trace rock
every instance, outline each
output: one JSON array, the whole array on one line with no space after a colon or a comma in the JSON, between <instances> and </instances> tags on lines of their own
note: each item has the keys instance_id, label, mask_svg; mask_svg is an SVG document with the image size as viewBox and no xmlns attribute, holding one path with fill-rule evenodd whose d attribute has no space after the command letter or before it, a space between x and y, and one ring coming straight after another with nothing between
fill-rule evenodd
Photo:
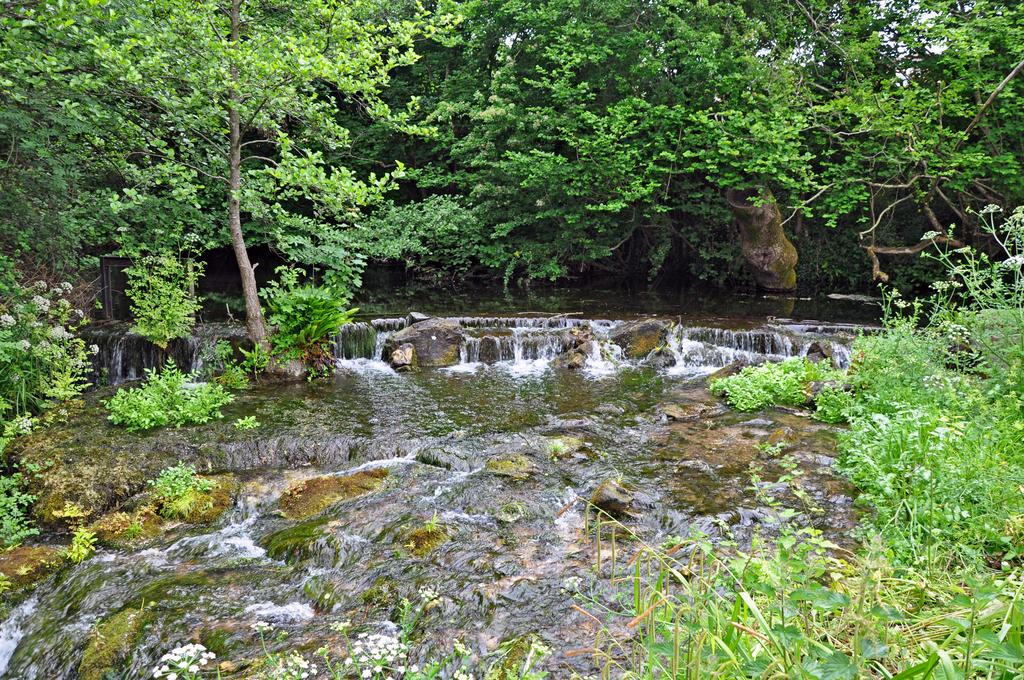
<instances>
[{"instance_id":1,"label":"rock","mask_svg":"<svg viewBox=\"0 0 1024 680\"><path fill-rule=\"evenodd\" d=\"M613 517L622 517L632 514L636 496L615 479L606 479L597 486L590 496L590 504L596 508Z\"/></svg>"},{"instance_id":2,"label":"rock","mask_svg":"<svg viewBox=\"0 0 1024 680\"><path fill-rule=\"evenodd\" d=\"M657 319L645 319L623 323L613 329L610 335L611 341L620 346L625 356L631 359L641 359L645 357L657 348L665 344L671 325L668 321Z\"/></svg>"},{"instance_id":3,"label":"rock","mask_svg":"<svg viewBox=\"0 0 1024 680\"><path fill-rule=\"evenodd\" d=\"M656 369L663 369L670 368L676 365L677 362L676 355L664 348L659 348L647 357L644 363L649 366Z\"/></svg>"},{"instance_id":4,"label":"rock","mask_svg":"<svg viewBox=\"0 0 1024 680\"><path fill-rule=\"evenodd\" d=\"M796 436L792 428L784 426L775 429L766 439L766 443L771 446L776 446L780 445L787 446L793 443L796 437Z\"/></svg>"},{"instance_id":5,"label":"rock","mask_svg":"<svg viewBox=\"0 0 1024 680\"><path fill-rule=\"evenodd\" d=\"M418 365L425 367L442 367L456 365L460 359L460 348L463 341L462 327L456 322L446 319L431 318L414 324L390 336L384 346L385 355L390 357L395 350L406 344L410 344L414 347Z\"/></svg>"},{"instance_id":6,"label":"rock","mask_svg":"<svg viewBox=\"0 0 1024 680\"><path fill-rule=\"evenodd\" d=\"M739 359L732 362L710 374L707 378L708 383L735 375L748 366L757 366L763 364L766 360L762 358L757 358L753 359Z\"/></svg>"},{"instance_id":7,"label":"rock","mask_svg":"<svg viewBox=\"0 0 1024 680\"><path fill-rule=\"evenodd\" d=\"M587 323L582 325L574 327L569 331L571 338L571 342L574 347L580 347L584 344L593 340L594 340L594 335L593 330L589 323Z\"/></svg>"},{"instance_id":8,"label":"rock","mask_svg":"<svg viewBox=\"0 0 1024 680\"><path fill-rule=\"evenodd\" d=\"M337 502L366 494L377 489L388 476L388 470L384 468L373 468L346 475L330 475L312 478L291 486L282 494L279 504L282 512L288 519L303 519L319 513Z\"/></svg>"},{"instance_id":9,"label":"rock","mask_svg":"<svg viewBox=\"0 0 1024 680\"><path fill-rule=\"evenodd\" d=\"M398 372L408 372L415 371L418 367L418 359L415 346L411 343L406 343L397 347L390 353L389 362L392 368Z\"/></svg>"},{"instance_id":10,"label":"rock","mask_svg":"<svg viewBox=\"0 0 1024 680\"><path fill-rule=\"evenodd\" d=\"M749 420L737 424L738 427L755 428L759 429L764 428L773 427L774 422L765 418L757 418Z\"/></svg>"},{"instance_id":11,"label":"rock","mask_svg":"<svg viewBox=\"0 0 1024 680\"><path fill-rule=\"evenodd\" d=\"M699 402L693 402L684 404L667 404L661 407L661 411L667 419L671 420L680 421L693 420L710 411L713 407L707 404Z\"/></svg>"},{"instance_id":12,"label":"rock","mask_svg":"<svg viewBox=\"0 0 1024 680\"><path fill-rule=\"evenodd\" d=\"M493 336L485 336L480 339L479 344L479 349L478 360L483 363L488 364L494 364L501 361L501 350L499 340Z\"/></svg>"},{"instance_id":13,"label":"rock","mask_svg":"<svg viewBox=\"0 0 1024 680\"><path fill-rule=\"evenodd\" d=\"M420 312L412 311L407 315L406 320L408 326L428 320L432 318L428 315Z\"/></svg>"},{"instance_id":14,"label":"rock","mask_svg":"<svg viewBox=\"0 0 1024 680\"><path fill-rule=\"evenodd\" d=\"M522 454L517 454L507 457L493 459L486 462L485 467L489 472L497 476L510 478L515 481L524 481L534 475L537 471L536 465L528 458Z\"/></svg>"},{"instance_id":15,"label":"rock","mask_svg":"<svg viewBox=\"0 0 1024 680\"><path fill-rule=\"evenodd\" d=\"M0 551L0 573L10 581L13 588L19 588L31 585L41 579L63 563L62 551L54 546L20 546L9 550Z\"/></svg>"},{"instance_id":16,"label":"rock","mask_svg":"<svg viewBox=\"0 0 1024 680\"><path fill-rule=\"evenodd\" d=\"M819 363L826 360L831 360L833 355L833 351L831 346L822 343L818 341L813 341L808 348L805 358L812 363Z\"/></svg>"},{"instance_id":17,"label":"rock","mask_svg":"<svg viewBox=\"0 0 1024 680\"><path fill-rule=\"evenodd\" d=\"M78 668L78 677L82 680L99 680L115 676L115 672L130 656L145 625L151 617L148 611L133 606L122 610L93 628Z\"/></svg>"},{"instance_id":18,"label":"rock","mask_svg":"<svg viewBox=\"0 0 1024 680\"><path fill-rule=\"evenodd\" d=\"M552 362L552 366L559 368L563 368L573 370L578 370L584 368L587 361L588 355L579 349L574 349L557 356Z\"/></svg>"}]
</instances>

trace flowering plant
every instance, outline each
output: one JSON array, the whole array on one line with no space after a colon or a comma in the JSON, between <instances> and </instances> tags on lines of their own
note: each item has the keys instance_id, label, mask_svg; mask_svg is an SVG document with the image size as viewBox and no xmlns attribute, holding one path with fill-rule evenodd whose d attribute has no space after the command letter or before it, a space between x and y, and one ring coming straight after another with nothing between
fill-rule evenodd
<instances>
[{"instance_id":1,"label":"flowering plant","mask_svg":"<svg viewBox=\"0 0 1024 680\"><path fill-rule=\"evenodd\" d=\"M202 672L205 666L217 656L213 652L208 652L202 644L187 644L176 648L161 657L160 662L152 671L152 676L157 679L176 680L196 680L202 676Z\"/></svg>"},{"instance_id":2,"label":"flowering plant","mask_svg":"<svg viewBox=\"0 0 1024 680\"><path fill-rule=\"evenodd\" d=\"M24 287L0 304L0 419L18 418L37 413L53 403L76 396L87 386L86 376L90 368L90 349L74 334L85 322L85 313L74 308L66 298L72 288L70 282L51 287L45 281L38 281L32 285Z\"/></svg>"}]
</instances>

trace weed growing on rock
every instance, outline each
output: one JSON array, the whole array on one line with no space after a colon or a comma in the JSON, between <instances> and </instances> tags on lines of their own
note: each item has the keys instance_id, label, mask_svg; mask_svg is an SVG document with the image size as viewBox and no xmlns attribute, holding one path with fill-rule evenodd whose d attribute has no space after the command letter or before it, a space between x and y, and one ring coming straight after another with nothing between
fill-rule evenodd
<instances>
[{"instance_id":1,"label":"weed growing on rock","mask_svg":"<svg viewBox=\"0 0 1024 680\"><path fill-rule=\"evenodd\" d=\"M807 385L812 382L834 379L842 375L825 362L813 363L803 358L792 358L781 362L745 367L737 374L712 381L709 387L714 394L723 395L732 407L744 411L753 411L775 405L800 406L808 402Z\"/></svg>"},{"instance_id":2,"label":"weed growing on rock","mask_svg":"<svg viewBox=\"0 0 1024 680\"><path fill-rule=\"evenodd\" d=\"M162 470L157 479L147 482L152 488L154 497L160 507L160 514L168 518L186 519L199 509L202 504L211 502L207 494L214 489L214 482L198 476L194 465L180 464Z\"/></svg>"},{"instance_id":3,"label":"weed growing on rock","mask_svg":"<svg viewBox=\"0 0 1024 680\"><path fill-rule=\"evenodd\" d=\"M85 528L79 528L74 533L71 544L68 549L67 554L68 560L75 564L79 564L95 554L97 537L95 533Z\"/></svg>"}]
</instances>

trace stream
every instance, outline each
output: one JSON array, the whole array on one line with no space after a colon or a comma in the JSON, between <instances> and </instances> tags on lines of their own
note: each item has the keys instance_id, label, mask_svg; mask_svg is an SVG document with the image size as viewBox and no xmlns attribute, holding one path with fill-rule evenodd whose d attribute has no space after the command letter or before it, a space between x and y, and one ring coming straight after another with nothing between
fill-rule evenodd
<instances>
[{"instance_id":1,"label":"stream","mask_svg":"<svg viewBox=\"0 0 1024 680\"><path fill-rule=\"evenodd\" d=\"M200 642L216 653L225 677L240 677L261 651L252 623L267 621L288 637L271 643L271 650L340 648L341 637L332 624L350 620L358 631L392 631L399 602L428 586L441 598L426 615L411 660L420 663L448 652L457 637L480 659L489 658L503 641L535 633L553 652L543 663L554 679L593 673L591 658L566 652L593 645L595 630L572 606L577 592L602 587L583 501L603 482L612 478L630 493L627 525L649 543L701 531L716 540L728 534L741 544L777 529L777 516L749 489L752 466L759 466L767 493L801 512L796 520L816 526L838 543L846 542L856 519L849 487L832 470L835 430L794 409L737 414L706 390L707 375L738 360L782 359L825 346L836 364L846 366L857 326L824 317L820 305L807 317L791 306L782 314L720 312L678 304L601 306L570 300L542 315L481 304L448 317L464 330L457 364L398 374L383 359L387 338L409 324L401 309L370 309L336 338L337 373L331 381L250 387L224 409L224 421L175 431L129 436L106 424L93 395L83 412L50 435L61 445L63 470L115 470L137 460L141 476L96 501L100 509L130 508L145 491L143 478L182 459L206 473L231 475L235 489L228 509L210 524L176 524L130 548L104 548L84 563L59 569L16 605L0 625L0 678L82 678L83 656L99 624L134 608L144 619L110 677L143 678L166 651L185 642ZM111 386L137 378L157 359L122 326L96 329L90 341L100 346L96 370ZM286 511L292 489L357 472L373 477L380 485L301 517ZM671 328L655 356L629 359L612 338L621 324L642 314L666 319ZM211 342L238 334L236 326L213 324L171 351L181 366L194 371L209 360ZM783 473L779 460L757 445L778 441L803 473L802 487L826 512L806 515L788 485L770 483ZM572 349L572 330L588 327L596 340L578 369L559 368L559 357ZM444 542L422 553L413 549L410 536L427 523L442 527ZM255 416L260 427L238 432L230 423ZM843 320L861 323L871 315L862 311Z\"/></svg>"}]
</instances>

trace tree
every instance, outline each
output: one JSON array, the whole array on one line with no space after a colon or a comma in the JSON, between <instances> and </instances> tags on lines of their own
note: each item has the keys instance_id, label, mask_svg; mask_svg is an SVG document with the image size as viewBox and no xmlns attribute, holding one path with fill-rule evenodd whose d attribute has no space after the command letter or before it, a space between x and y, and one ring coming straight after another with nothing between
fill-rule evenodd
<instances>
[{"instance_id":1,"label":"tree","mask_svg":"<svg viewBox=\"0 0 1024 680\"><path fill-rule=\"evenodd\" d=\"M129 182L117 206L123 211L158 194L201 210L212 198L226 208L226 225L241 277L249 336L264 345L268 338L247 245L253 233L297 262L324 266L341 284L357 285L361 262L345 224L357 207L376 200L400 171L361 178L342 164L326 162L326 154L344 149L350 142L348 130L335 119L340 103L354 102L375 118L401 125L406 114L394 113L379 96L394 69L415 63L414 40L437 29L448 17L430 21L421 9L396 14L376 0L165 0L79 2L79 10L102 18L88 40L108 93L145 141L122 158L122 171Z\"/></svg>"}]
</instances>

